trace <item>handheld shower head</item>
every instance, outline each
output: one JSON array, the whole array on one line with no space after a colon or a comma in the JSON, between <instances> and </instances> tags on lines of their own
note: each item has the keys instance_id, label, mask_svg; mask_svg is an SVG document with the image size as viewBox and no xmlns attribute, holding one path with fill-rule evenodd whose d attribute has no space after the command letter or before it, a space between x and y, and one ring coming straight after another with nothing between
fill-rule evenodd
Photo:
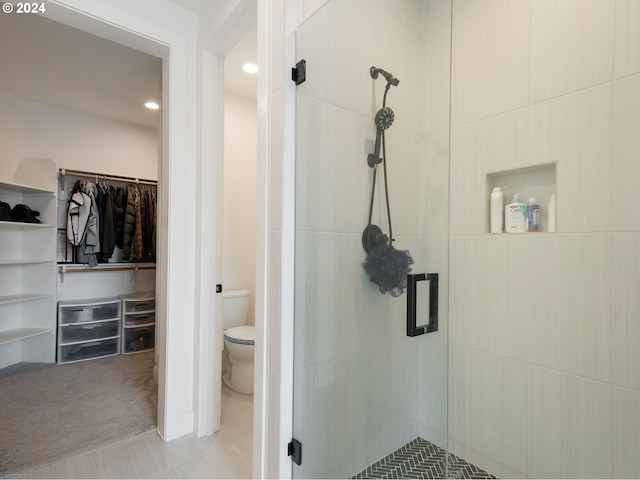
<instances>
[{"instance_id":1,"label":"handheld shower head","mask_svg":"<svg viewBox=\"0 0 640 480\"><path fill-rule=\"evenodd\" d=\"M378 131L387 129L393 124L394 118L394 113L392 109L388 107L383 107L375 114L374 122L378 130Z\"/></svg>"},{"instance_id":2,"label":"handheld shower head","mask_svg":"<svg viewBox=\"0 0 640 480\"><path fill-rule=\"evenodd\" d=\"M377 79L379 74L382 74L388 84L395 86L399 85L399 80L389 73L382 69L372 66L370 69L370 74L373 79Z\"/></svg>"},{"instance_id":3,"label":"handheld shower head","mask_svg":"<svg viewBox=\"0 0 640 480\"><path fill-rule=\"evenodd\" d=\"M388 107L382 107L376 114L374 120L376 127L376 139L374 153L368 155L368 165L373 168L376 165L382 162L382 158L380 156L380 152L381 140L383 131L389 128L393 124L394 118L394 113L392 109Z\"/></svg>"}]
</instances>

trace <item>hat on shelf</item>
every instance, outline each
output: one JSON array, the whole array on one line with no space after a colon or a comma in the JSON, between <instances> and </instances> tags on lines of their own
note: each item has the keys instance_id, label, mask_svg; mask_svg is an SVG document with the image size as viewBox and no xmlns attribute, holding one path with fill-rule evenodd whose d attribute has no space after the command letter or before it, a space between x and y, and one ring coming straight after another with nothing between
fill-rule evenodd
<instances>
[{"instance_id":1,"label":"hat on shelf","mask_svg":"<svg viewBox=\"0 0 640 480\"><path fill-rule=\"evenodd\" d=\"M5 202L0 201L0 221L11 221L11 208L9 204Z\"/></svg>"},{"instance_id":2,"label":"hat on shelf","mask_svg":"<svg viewBox=\"0 0 640 480\"><path fill-rule=\"evenodd\" d=\"M40 220L35 217L40 216L40 212L32 210L30 207L24 204L16 204L11 211L11 218L14 222L35 223L42 223Z\"/></svg>"}]
</instances>

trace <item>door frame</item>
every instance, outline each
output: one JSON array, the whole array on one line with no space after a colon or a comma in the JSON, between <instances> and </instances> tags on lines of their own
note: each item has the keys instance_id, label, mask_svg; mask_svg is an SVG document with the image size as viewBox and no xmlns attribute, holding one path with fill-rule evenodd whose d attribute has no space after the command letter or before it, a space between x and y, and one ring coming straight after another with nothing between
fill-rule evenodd
<instances>
[{"instance_id":1,"label":"door frame","mask_svg":"<svg viewBox=\"0 0 640 480\"><path fill-rule=\"evenodd\" d=\"M216 22L206 24L214 33L204 45L216 53L209 53L198 37L203 18L184 12L175 5L148 0L133 3L99 0L50 0L47 4L47 18L159 57L163 59L162 139L159 174L158 257L156 288L158 327L157 337L158 359L158 434L166 441L194 432L199 436L211 434L219 428L222 330L221 325L221 295L214 294L221 272L220 236L222 169L222 151L218 139L223 138L223 115L219 101L224 96L220 52L239 20L237 9L251 2L237 1L221 15L210 15ZM184 243L191 233L194 249ZM214 88L205 88L210 79Z\"/></svg>"}]
</instances>

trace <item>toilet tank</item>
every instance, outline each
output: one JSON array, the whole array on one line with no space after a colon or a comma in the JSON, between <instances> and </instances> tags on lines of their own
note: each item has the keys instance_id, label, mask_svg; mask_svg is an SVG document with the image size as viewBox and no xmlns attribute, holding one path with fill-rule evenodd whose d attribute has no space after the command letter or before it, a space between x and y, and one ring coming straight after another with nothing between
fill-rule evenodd
<instances>
[{"instance_id":1,"label":"toilet tank","mask_svg":"<svg viewBox=\"0 0 640 480\"><path fill-rule=\"evenodd\" d=\"M247 321L249 304L250 290L229 290L227 291L223 291L223 327L226 331L227 328L246 325Z\"/></svg>"}]
</instances>

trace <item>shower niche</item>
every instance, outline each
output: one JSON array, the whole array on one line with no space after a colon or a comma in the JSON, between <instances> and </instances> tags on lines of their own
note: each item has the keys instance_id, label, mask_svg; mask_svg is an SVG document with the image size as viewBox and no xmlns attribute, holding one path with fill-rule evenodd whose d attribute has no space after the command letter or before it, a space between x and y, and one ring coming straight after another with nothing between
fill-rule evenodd
<instances>
[{"instance_id":1,"label":"shower niche","mask_svg":"<svg viewBox=\"0 0 640 480\"><path fill-rule=\"evenodd\" d=\"M514 194L518 194L521 203L529 203L529 198L534 197L540 208L540 227L538 232L525 232L529 233L549 233L549 204L553 196L555 196L555 212L557 212L556 169L556 162L518 168L487 173L486 178L485 199L486 211L485 232L490 233L490 195L494 187L503 187L503 212L506 205L512 202Z\"/></svg>"}]
</instances>

